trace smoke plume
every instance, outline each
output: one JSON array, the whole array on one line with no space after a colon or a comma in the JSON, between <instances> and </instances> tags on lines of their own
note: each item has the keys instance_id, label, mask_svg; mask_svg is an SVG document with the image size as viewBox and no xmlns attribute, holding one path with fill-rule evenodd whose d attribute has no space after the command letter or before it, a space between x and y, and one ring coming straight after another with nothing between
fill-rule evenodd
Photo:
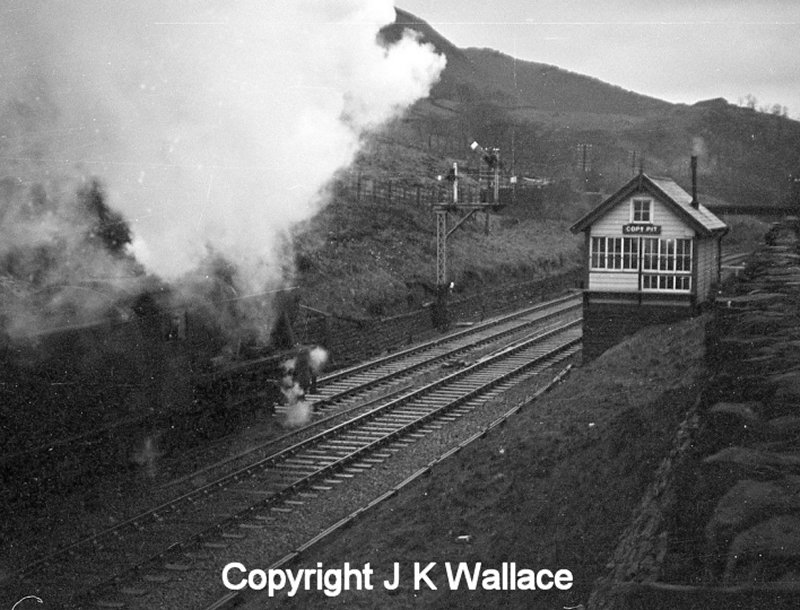
<instances>
[{"instance_id":1,"label":"smoke plume","mask_svg":"<svg viewBox=\"0 0 800 610\"><path fill-rule=\"evenodd\" d=\"M323 370L329 359L329 352L320 346L313 346L309 352L309 364L314 374L318 374Z\"/></svg>"},{"instance_id":2,"label":"smoke plume","mask_svg":"<svg viewBox=\"0 0 800 610\"><path fill-rule=\"evenodd\" d=\"M210 252L235 265L238 295L257 293L281 275L277 252L283 234L294 222L310 217L322 203L322 189L336 171L351 162L363 135L429 92L446 60L410 34L386 49L376 42L378 30L395 19L392 0L367 0L279 2L275 0L205 0L164 2L160 0L2 0L0 35L0 174L28 185L55 179L73 181L77 191L89 176L101 179L109 205L129 221L133 239L125 248L148 270L170 280L196 269Z\"/></svg>"},{"instance_id":3,"label":"smoke plume","mask_svg":"<svg viewBox=\"0 0 800 610\"><path fill-rule=\"evenodd\" d=\"M126 315L121 310L115 311L117 298L133 285L140 285L143 278L141 268L125 251L131 240L130 230L126 222L105 204L102 188L97 182L89 182L73 192L74 185L54 181L26 185L18 179L0 179L0 326L9 336L26 336L46 325L80 324L104 315Z\"/></svg>"},{"instance_id":4,"label":"smoke plume","mask_svg":"<svg viewBox=\"0 0 800 610\"><path fill-rule=\"evenodd\" d=\"M152 436L148 436L141 442L139 447L132 456L132 462L141 467L148 478L155 478L158 472L157 463L162 454L158 448L155 440Z\"/></svg>"},{"instance_id":5,"label":"smoke plume","mask_svg":"<svg viewBox=\"0 0 800 610\"><path fill-rule=\"evenodd\" d=\"M288 403L284 421L284 426L288 428L298 428L306 425L311 421L313 414L312 404L302 399L298 398Z\"/></svg>"},{"instance_id":6,"label":"smoke plume","mask_svg":"<svg viewBox=\"0 0 800 610\"><path fill-rule=\"evenodd\" d=\"M706 144L704 138L698 136L692 137L692 156L705 156L707 153L707 149Z\"/></svg>"}]
</instances>

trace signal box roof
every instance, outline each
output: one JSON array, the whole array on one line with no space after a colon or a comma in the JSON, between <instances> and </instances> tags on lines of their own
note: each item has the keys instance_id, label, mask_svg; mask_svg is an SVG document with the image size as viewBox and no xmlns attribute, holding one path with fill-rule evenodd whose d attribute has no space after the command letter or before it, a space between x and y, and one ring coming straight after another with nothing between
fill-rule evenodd
<instances>
[{"instance_id":1,"label":"signal box roof","mask_svg":"<svg viewBox=\"0 0 800 610\"><path fill-rule=\"evenodd\" d=\"M701 204L696 208L691 205L692 197L671 178L657 178L641 173L635 177L620 189L576 222L570 229L573 233L585 231L600 218L621 202L639 193L646 193L664 204L702 236L721 235L726 234L728 226L709 210Z\"/></svg>"}]
</instances>

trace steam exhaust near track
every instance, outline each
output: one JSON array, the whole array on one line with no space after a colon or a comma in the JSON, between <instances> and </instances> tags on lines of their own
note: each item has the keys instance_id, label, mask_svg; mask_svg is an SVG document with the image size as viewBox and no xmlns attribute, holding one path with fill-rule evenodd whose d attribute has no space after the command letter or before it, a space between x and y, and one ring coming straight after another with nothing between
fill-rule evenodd
<instances>
[{"instance_id":1,"label":"steam exhaust near track","mask_svg":"<svg viewBox=\"0 0 800 610\"><path fill-rule=\"evenodd\" d=\"M328 361L329 355L326 349L319 346L302 346L297 351L296 355L283 363L284 374L281 384L281 390L284 396L288 407L285 422L286 426L292 428L302 426L309 422L313 414L313 407L305 398L307 393L316 391L316 379Z\"/></svg>"}]
</instances>

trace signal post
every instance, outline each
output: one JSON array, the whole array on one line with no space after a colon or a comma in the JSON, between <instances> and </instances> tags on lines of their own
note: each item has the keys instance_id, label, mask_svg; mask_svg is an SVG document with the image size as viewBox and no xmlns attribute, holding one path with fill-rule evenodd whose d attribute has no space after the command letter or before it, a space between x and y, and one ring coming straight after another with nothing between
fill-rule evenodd
<instances>
[{"instance_id":1,"label":"signal post","mask_svg":"<svg viewBox=\"0 0 800 610\"><path fill-rule=\"evenodd\" d=\"M452 190L445 201L433 205L436 218L436 251L437 255L436 270L436 300L434 304L433 317L436 327L445 331L449 326L448 300L451 284L448 278L447 259L447 238L466 221L480 211L486 213L486 229L487 235L489 230L489 208L499 208L499 149L484 150L476 141L471 146L472 150L480 153L489 168L490 172L484 172L482 167L479 176L479 187L485 180L488 184L484 195L483 190L479 188L479 202L463 202L459 200L458 176L458 164L454 162L445 179L452 183ZM451 215L456 222L450 227L449 223Z\"/></svg>"}]
</instances>

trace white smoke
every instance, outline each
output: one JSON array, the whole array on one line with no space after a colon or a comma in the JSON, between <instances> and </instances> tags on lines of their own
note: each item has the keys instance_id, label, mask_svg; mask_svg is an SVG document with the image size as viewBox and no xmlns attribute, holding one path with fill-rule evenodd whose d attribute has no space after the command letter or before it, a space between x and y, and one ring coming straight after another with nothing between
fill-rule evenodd
<instances>
[{"instance_id":1,"label":"white smoke","mask_svg":"<svg viewBox=\"0 0 800 610\"><path fill-rule=\"evenodd\" d=\"M320 346L315 346L309 350L309 362L314 374L319 374L323 369L327 363L329 358L329 352Z\"/></svg>"},{"instance_id":2,"label":"white smoke","mask_svg":"<svg viewBox=\"0 0 800 610\"><path fill-rule=\"evenodd\" d=\"M284 416L284 426L288 428L294 428L301 427L307 424L311 421L313 414L313 405L309 402L305 400L305 392L293 379L290 373L283 377L281 391L285 398L286 404L286 408ZM284 366L289 366L288 361Z\"/></svg>"},{"instance_id":3,"label":"white smoke","mask_svg":"<svg viewBox=\"0 0 800 610\"><path fill-rule=\"evenodd\" d=\"M297 356L286 360L282 365L284 372L281 382L281 391L285 399L286 408L284 426L291 428L304 426L312 419L314 408L312 404L305 400L306 391L314 388L314 379L322 370L329 360L329 352L320 346L304 346L299 349Z\"/></svg>"},{"instance_id":4,"label":"white smoke","mask_svg":"<svg viewBox=\"0 0 800 610\"><path fill-rule=\"evenodd\" d=\"M143 469L148 478L155 478L158 472L157 463L162 454L158 448L155 439L149 435L143 441L138 449L134 454L132 458L133 462Z\"/></svg>"},{"instance_id":5,"label":"white smoke","mask_svg":"<svg viewBox=\"0 0 800 610\"><path fill-rule=\"evenodd\" d=\"M308 402L303 400L299 400L289 405L288 406L285 419L285 427L290 428L296 428L304 426L310 422L313 414L312 405Z\"/></svg>"},{"instance_id":6,"label":"white smoke","mask_svg":"<svg viewBox=\"0 0 800 610\"><path fill-rule=\"evenodd\" d=\"M705 156L707 153L707 149L705 141L702 137L697 136L692 138L692 156Z\"/></svg>"},{"instance_id":7,"label":"white smoke","mask_svg":"<svg viewBox=\"0 0 800 610\"><path fill-rule=\"evenodd\" d=\"M100 0L0 0L0 177L12 175L31 182L54 176L98 176L106 186L110 205L121 212L133 227L133 252L148 269L170 279L194 269L210 248L238 266L242 293L257 292L282 272L276 254L282 233L293 223L312 215L321 204L321 190L337 170L350 164L364 132L389 119L429 91L444 66L445 59L409 34L387 49L376 43L376 34L395 17L392 0L301 1L253 0L226 1Z\"/></svg>"}]
</instances>

